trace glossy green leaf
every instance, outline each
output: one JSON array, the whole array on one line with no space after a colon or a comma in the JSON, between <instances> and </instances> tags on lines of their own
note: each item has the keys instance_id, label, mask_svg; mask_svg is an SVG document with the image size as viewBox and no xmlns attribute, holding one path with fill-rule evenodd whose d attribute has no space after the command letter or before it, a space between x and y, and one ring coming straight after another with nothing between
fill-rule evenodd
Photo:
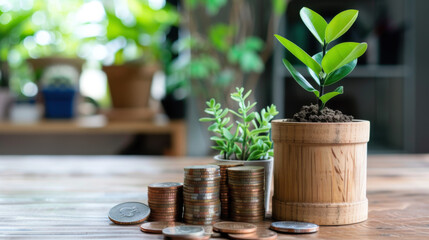
<instances>
[{"instance_id":1,"label":"glossy green leaf","mask_svg":"<svg viewBox=\"0 0 429 240\"><path fill-rule=\"evenodd\" d=\"M336 70L327 76L327 77L324 82L323 86L328 86L333 84L337 82L345 77L352 72L355 67L357 63L357 59L356 59L351 62ZM312 70L307 67L307 69L309 73L316 82L320 85L319 81L319 76L316 75ZM322 60L322 52L316 53L313 57L317 62L321 64Z\"/></svg>"},{"instance_id":2,"label":"glossy green leaf","mask_svg":"<svg viewBox=\"0 0 429 240\"><path fill-rule=\"evenodd\" d=\"M229 140L230 140L234 137L233 136L228 130L224 128L223 131L223 135Z\"/></svg>"},{"instance_id":3,"label":"glossy green leaf","mask_svg":"<svg viewBox=\"0 0 429 240\"><path fill-rule=\"evenodd\" d=\"M358 11L356 10L346 10L336 15L329 23L326 28L325 34L325 38L326 44L327 44L335 40L344 34L353 24L357 18L358 16Z\"/></svg>"},{"instance_id":4,"label":"glossy green leaf","mask_svg":"<svg viewBox=\"0 0 429 240\"><path fill-rule=\"evenodd\" d=\"M275 36L282 45L296 57L307 66L312 69L315 73L320 73L322 69L320 65L303 50L295 44L283 37L279 35L275 34Z\"/></svg>"},{"instance_id":5,"label":"glossy green leaf","mask_svg":"<svg viewBox=\"0 0 429 240\"><path fill-rule=\"evenodd\" d=\"M292 76L299 85L307 91L309 92L313 92L318 98L319 96L319 91L316 90L292 65L292 64L285 59L283 59L283 62L285 66L291 74Z\"/></svg>"},{"instance_id":6,"label":"glossy green leaf","mask_svg":"<svg viewBox=\"0 0 429 240\"><path fill-rule=\"evenodd\" d=\"M314 79L316 83L320 86L320 81L319 76L315 73L311 69L307 67L307 69L312 78ZM322 52L320 52L312 56L313 59L320 64L322 63Z\"/></svg>"},{"instance_id":7,"label":"glossy green leaf","mask_svg":"<svg viewBox=\"0 0 429 240\"><path fill-rule=\"evenodd\" d=\"M213 121L216 119L212 118L200 118L199 121L202 122L208 122Z\"/></svg>"},{"instance_id":8,"label":"glossy green leaf","mask_svg":"<svg viewBox=\"0 0 429 240\"><path fill-rule=\"evenodd\" d=\"M310 9L305 7L303 7L300 11L300 15L302 20L307 27L310 31L321 44L324 45L326 26L327 28L327 23L324 18L317 13Z\"/></svg>"},{"instance_id":9,"label":"glossy green leaf","mask_svg":"<svg viewBox=\"0 0 429 240\"><path fill-rule=\"evenodd\" d=\"M323 106L331 99L336 96L340 94L343 94L343 86L341 86L337 88L332 92L330 92L325 94L319 98L320 100L323 104Z\"/></svg>"},{"instance_id":10,"label":"glossy green leaf","mask_svg":"<svg viewBox=\"0 0 429 240\"><path fill-rule=\"evenodd\" d=\"M216 123L214 123L208 127L209 132L210 131L214 131L217 127L218 129L218 124Z\"/></svg>"},{"instance_id":11,"label":"glossy green leaf","mask_svg":"<svg viewBox=\"0 0 429 240\"><path fill-rule=\"evenodd\" d=\"M359 57L364 54L367 48L367 44L365 43L346 42L337 45L332 48L327 52L322 61L322 66L326 74L329 74L334 71L351 62Z\"/></svg>"},{"instance_id":12,"label":"glossy green leaf","mask_svg":"<svg viewBox=\"0 0 429 240\"><path fill-rule=\"evenodd\" d=\"M345 77L353 71L357 64L357 59L354 59L353 61L347 64L336 70L330 74L329 74L324 83L324 86L328 86L333 84L337 82Z\"/></svg>"}]
</instances>

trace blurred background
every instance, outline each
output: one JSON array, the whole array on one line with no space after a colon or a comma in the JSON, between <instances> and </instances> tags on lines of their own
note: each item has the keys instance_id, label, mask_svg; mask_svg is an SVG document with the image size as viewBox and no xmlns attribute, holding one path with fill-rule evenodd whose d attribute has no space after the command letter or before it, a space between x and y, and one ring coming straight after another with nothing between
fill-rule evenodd
<instances>
[{"instance_id":1,"label":"blurred background","mask_svg":"<svg viewBox=\"0 0 429 240\"><path fill-rule=\"evenodd\" d=\"M305 0L233 0L0 0L0 155L27 154L91 154L208 155L210 143L206 125L197 122L204 114L205 101L214 97L226 107L230 107L229 94L238 86L253 89L258 111L273 102L280 112L279 118L291 117L301 106L315 101L312 95L302 90L289 75L281 61L287 54L282 46L272 39L275 32L285 36L312 54L319 51L317 43L299 18L299 10L304 6L311 8L329 20L340 11L351 8L360 10L358 20L341 41L367 42L369 47L365 55L361 57L355 70L343 82L345 93L329 102L329 107L371 122L371 139L368 153L418 153L429 152L429 128L426 123L429 118L429 81L426 76L429 35L425 13L429 8L429 2L422 0ZM298 67L301 73L306 73L305 67Z\"/></svg>"}]
</instances>

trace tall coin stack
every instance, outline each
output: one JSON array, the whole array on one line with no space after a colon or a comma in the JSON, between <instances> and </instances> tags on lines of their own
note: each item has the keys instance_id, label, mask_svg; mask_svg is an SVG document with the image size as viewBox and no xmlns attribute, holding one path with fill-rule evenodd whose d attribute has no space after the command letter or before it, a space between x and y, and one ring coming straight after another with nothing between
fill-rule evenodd
<instances>
[{"instance_id":1,"label":"tall coin stack","mask_svg":"<svg viewBox=\"0 0 429 240\"><path fill-rule=\"evenodd\" d=\"M148 186L148 204L151 211L149 218L149 221L165 221L170 222L181 221L182 217L183 209L183 184L174 182L166 182L164 183L158 183L152 184Z\"/></svg>"},{"instance_id":2,"label":"tall coin stack","mask_svg":"<svg viewBox=\"0 0 429 240\"><path fill-rule=\"evenodd\" d=\"M236 167L228 168L228 178L230 198L230 216L233 221L248 222L258 222L263 221L265 216L264 199L265 174L264 167L254 166L243 166L241 167Z\"/></svg>"},{"instance_id":3,"label":"tall coin stack","mask_svg":"<svg viewBox=\"0 0 429 240\"><path fill-rule=\"evenodd\" d=\"M220 170L219 166L211 165L198 165L194 166L185 167L184 194L184 220L186 223L200 225L209 225L219 220L220 214L219 188L220 184Z\"/></svg>"},{"instance_id":4,"label":"tall coin stack","mask_svg":"<svg viewBox=\"0 0 429 240\"><path fill-rule=\"evenodd\" d=\"M225 162L217 162L212 164L220 167L221 178L220 181L220 191L221 211L221 218L225 220L229 220L229 200L228 179L228 175L227 168L241 166L244 164L242 163L231 161Z\"/></svg>"}]
</instances>

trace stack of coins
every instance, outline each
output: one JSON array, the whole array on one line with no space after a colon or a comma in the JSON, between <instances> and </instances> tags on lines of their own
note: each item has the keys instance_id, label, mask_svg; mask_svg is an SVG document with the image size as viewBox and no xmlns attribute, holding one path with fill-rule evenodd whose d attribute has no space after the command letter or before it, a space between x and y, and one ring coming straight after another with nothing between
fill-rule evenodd
<instances>
[{"instance_id":1,"label":"stack of coins","mask_svg":"<svg viewBox=\"0 0 429 240\"><path fill-rule=\"evenodd\" d=\"M149 221L165 221L170 222L181 221L182 217L183 209L183 184L174 182L167 182L163 183L158 183L152 184L148 186L148 203L151 210Z\"/></svg>"},{"instance_id":2,"label":"stack of coins","mask_svg":"<svg viewBox=\"0 0 429 240\"><path fill-rule=\"evenodd\" d=\"M231 167L235 167L244 165L242 163L231 161L226 161L222 162L217 162L212 164L220 167L221 178L220 183L220 191L221 211L221 218L226 220L229 219L229 200L228 179L228 174L227 169Z\"/></svg>"},{"instance_id":3,"label":"stack of coins","mask_svg":"<svg viewBox=\"0 0 429 240\"><path fill-rule=\"evenodd\" d=\"M258 222L263 221L265 216L264 199L264 185L265 187L264 178L265 180L264 171L264 167L254 166L245 166L241 167L236 167L228 168L228 184L230 196L230 211L229 213L232 220L244 222Z\"/></svg>"},{"instance_id":4,"label":"stack of coins","mask_svg":"<svg viewBox=\"0 0 429 240\"><path fill-rule=\"evenodd\" d=\"M220 170L219 166L211 165L197 165L195 166L190 166L185 168L184 193L184 220L186 223L198 225L209 225L219 220L220 214L219 188L220 184Z\"/></svg>"}]
</instances>

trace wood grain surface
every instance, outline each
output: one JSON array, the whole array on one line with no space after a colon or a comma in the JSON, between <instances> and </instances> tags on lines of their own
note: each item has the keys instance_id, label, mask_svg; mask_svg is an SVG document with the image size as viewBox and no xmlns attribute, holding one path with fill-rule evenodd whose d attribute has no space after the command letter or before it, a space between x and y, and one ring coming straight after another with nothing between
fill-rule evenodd
<instances>
[{"instance_id":1,"label":"wood grain surface","mask_svg":"<svg viewBox=\"0 0 429 240\"><path fill-rule=\"evenodd\" d=\"M183 181L183 166L213 162L213 159L187 158L134 157L112 157L108 156L86 157L27 156L29 157L0 157L0 239L163 239L162 235L144 234L139 229L139 225L127 226L114 225L107 217L108 210L115 204L126 201L136 201L147 202L147 187L150 183L166 181ZM367 196L369 200L369 217L367 221L358 224L330 227L320 227L319 233L302 235L280 234L278 239L429 239L429 155L385 155L381 156L368 156L368 173ZM259 224L260 228L269 227L270 221Z\"/></svg>"},{"instance_id":2,"label":"wood grain surface","mask_svg":"<svg viewBox=\"0 0 429 240\"><path fill-rule=\"evenodd\" d=\"M274 144L274 190L272 214L273 218L279 220L310 222L321 225L342 225L361 222L367 220L368 208L368 201L366 196L367 164L367 142L369 141L370 125L369 121L358 120L350 122L331 124L308 122L292 122L280 120L275 120L272 124L273 132L272 137Z\"/></svg>"}]
</instances>

